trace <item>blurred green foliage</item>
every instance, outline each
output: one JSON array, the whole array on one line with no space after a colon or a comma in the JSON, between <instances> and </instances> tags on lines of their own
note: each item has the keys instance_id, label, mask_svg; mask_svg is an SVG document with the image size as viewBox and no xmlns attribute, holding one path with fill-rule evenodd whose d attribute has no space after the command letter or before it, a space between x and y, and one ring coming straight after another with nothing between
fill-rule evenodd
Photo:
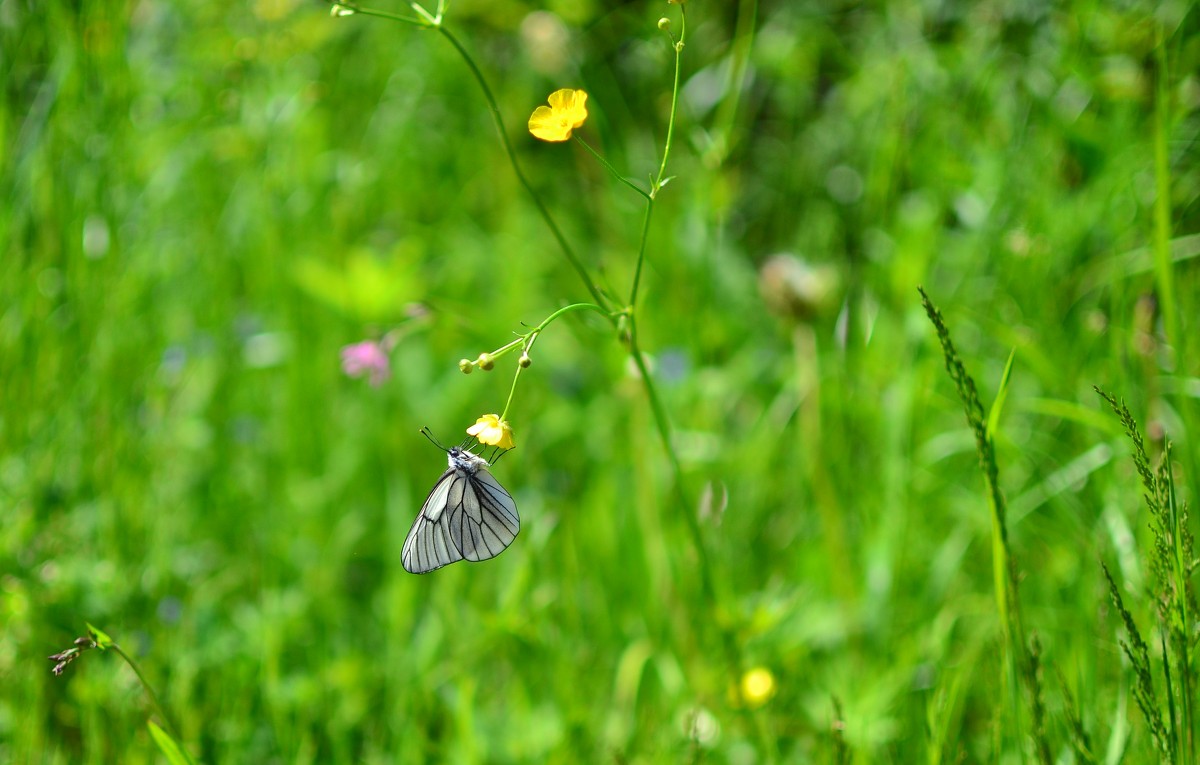
<instances>
[{"instance_id":1,"label":"blurred green foliage","mask_svg":"<svg viewBox=\"0 0 1200 765\"><path fill-rule=\"evenodd\" d=\"M1185 496L1196 497L1197 297L1200 217L1200 19L1191 3L691 1L677 148L654 220L638 324L674 422L690 498L729 496L724 515L704 521L721 606L703 609L693 552L641 387L603 322L571 316L545 333L511 412L519 447L495 471L519 501L524 533L499 559L413 578L401 569L398 552L421 500L446 463L416 431L424 424L451 441L481 413L502 408L513 364L465 378L455 366L584 293L508 167L479 90L453 49L435 34L360 16L333 20L320 2L0 2L0 760L16 762L157 762L135 678L110 656L90 655L54 679L45 660L94 622L135 655L180 725L184 745L204 762L748 762L830 760L843 744L857 761L1014 761L1027 740L996 734L1004 681L991 583L988 510L971 438L915 290L923 283L942 310L987 403L1012 348L1017 354L997 449L1028 628L1040 635L1043 665L1064 677L1099 753L1153 762L1150 739L1135 714L1099 563L1107 561L1144 620L1146 523L1127 450L1090 386L1124 395L1153 438L1174 437ZM655 23L678 12L664 2L453 0L447 20L488 76L525 169L604 286L626 295L641 224L640 201L577 146L536 144L523 129L529 113L559 86L589 91L588 141L635 180L656 170L669 106L672 53ZM1166 139L1180 334L1159 324L1152 254L1156 135ZM338 348L399 326L392 382L377 390L339 374ZM720 646L720 629L733 634L745 665L770 670L777 692L760 710L746 710ZM1063 685L1046 680L1052 738L1066 754ZM816 273L826 297L799 317L794 286ZM845 716L834 736L835 695Z\"/></svg>"}]
</instances>

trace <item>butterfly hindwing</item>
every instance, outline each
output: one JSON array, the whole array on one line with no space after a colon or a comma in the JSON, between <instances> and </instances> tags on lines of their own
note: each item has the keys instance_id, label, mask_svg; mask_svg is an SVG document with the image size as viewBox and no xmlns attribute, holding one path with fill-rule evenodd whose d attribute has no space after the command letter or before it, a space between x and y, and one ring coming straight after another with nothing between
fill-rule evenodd
<instances>
[{"instance_id":1,"label":"butterfly hindwing","mask_svg":"<svg viewBox=\"0 0 1200 765\"><path fill-rule=\"evenodd\" d=\"M410 531L402 550L402 564L410 573L426 573L459 560L480 561L494 557L507 548L519 533L520 521L513 498L488 471L486 462L478 458L474 461L460 456L457 450L450 455L450 467L437 482L427 498Z\"/></svg>"}]
</instances>

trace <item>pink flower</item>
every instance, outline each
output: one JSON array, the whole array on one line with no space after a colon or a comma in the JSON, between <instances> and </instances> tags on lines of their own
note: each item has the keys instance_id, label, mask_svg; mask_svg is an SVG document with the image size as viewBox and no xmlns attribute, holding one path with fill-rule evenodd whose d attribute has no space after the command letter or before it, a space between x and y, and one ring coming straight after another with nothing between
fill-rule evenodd
<instances>
[{"instance_id":1,"label":"pink flower","mask_svg":"<svg viewBox=\"0 0 1200 765\"><path fill-rule=\"evenodd\" d=\"M390 378L391 374L388 353L383 343L372 340L368 340L342 347L341 353L342 367L344 373L349 377L356 378L368 375L369 383L374 387L378 387Z\"/></svg>"}]
</instances>

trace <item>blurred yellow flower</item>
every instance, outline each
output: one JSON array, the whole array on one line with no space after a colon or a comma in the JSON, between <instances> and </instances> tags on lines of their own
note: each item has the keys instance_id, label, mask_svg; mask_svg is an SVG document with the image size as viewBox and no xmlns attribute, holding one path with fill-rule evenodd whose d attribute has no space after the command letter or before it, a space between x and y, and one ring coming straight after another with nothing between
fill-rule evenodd
<instances>
[{"instance_id":1,"label":"blurred yellow flower","mask_svg":"<svg viewBox=\"0 0 1200 765\"><path fill-rule=\"evenodd\" d=\"M528 124L529 130L534 137L549 142L561 142L569 139L573 129L581 127L588 115L585 105L587 98L587 92L566 88L555 91L548 98L549 106L539 106L530 117Z\"/></svg>"},{"instance_id":2,"label":"blurred yellow flower","mask_svg":"<svg viewBox=\"0 0 1200 765\"><path fill-rule=\"evenodd\" d=\"M775 678L769 670L763 667L756 667L746 672L743 676L741 682L741 689L742 697L746 705L751 708L757 708L763 706L774 696L776 689Z\"/></svg>"},{"instance_id":3,"label":"blurred yellow flower","mask_svg":"<svg viewBox=\"0 0 1200 765\"><path fill-rule=\"evenodd\" d=\"M475 424L466 430L468 434L477 438L481 444L495 446L504 449L510 449L514 448L513 431L510 425L506 420L501 420L497 414L485 414L479 418Z\"/></svg>"}]
</instances>

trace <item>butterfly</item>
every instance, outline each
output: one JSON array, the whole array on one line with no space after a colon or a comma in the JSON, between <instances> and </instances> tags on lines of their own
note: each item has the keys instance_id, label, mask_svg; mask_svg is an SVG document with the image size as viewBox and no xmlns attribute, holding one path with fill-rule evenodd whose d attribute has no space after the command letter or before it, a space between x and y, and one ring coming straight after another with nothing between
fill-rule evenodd
<instances>
[{"instance_id":1,"label":"butterfly","mask_svg":"<svg viewBox=\"0 0 1200 765\"><path fill-rule=\"evenodd\" d=\"M460 560L476 562L493 558L509 546L519 533L520 520L513 498L491 474L488 461L464 448L452 447L447 449L448 467L431 490L412 526L402 549L402 564L409 573L424 574Z\"/></svg>"}]
</instances>

